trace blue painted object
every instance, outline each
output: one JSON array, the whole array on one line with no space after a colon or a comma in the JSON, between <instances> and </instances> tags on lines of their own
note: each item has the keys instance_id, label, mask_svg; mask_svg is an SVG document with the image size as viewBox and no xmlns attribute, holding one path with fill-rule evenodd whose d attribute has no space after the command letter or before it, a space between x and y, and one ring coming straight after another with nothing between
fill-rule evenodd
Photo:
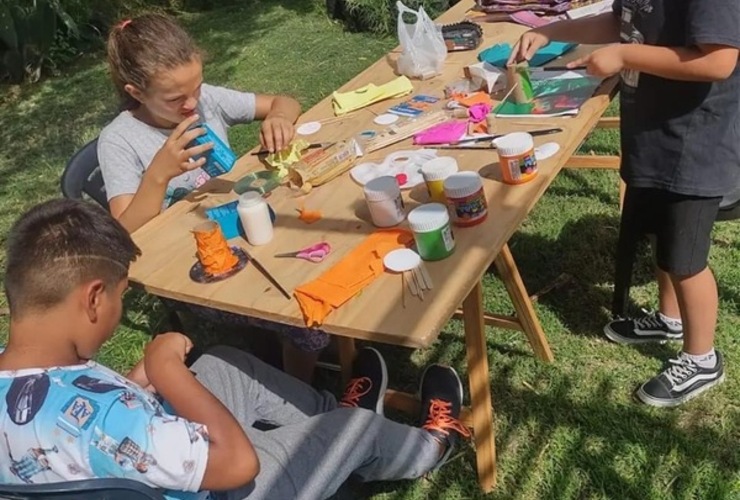
<instances>
[{"instance_id":1,"label":"blue painted object","mask_svg":"<svg viewBox=\"0 0 740 500\"><path fill-rule=\"evenodd\" d=\"M558 42L552 42L538 50L528 64L534 67L543 65L561 56L576 47L577 44ZM486 62L497 67L505 68L512 51L512 46L507 43L502 44L497 44L482 51L478 55L478 60L482 62Z\"/></svg>"},{"instance_id":2,"label":"blue painted object","mask_svg":"<svg viewBox=\"0 0 740 500\"><path fill-rule=\"evenodd\" d=\"M241 223L237 211L238 200L232 202L204 210L208 219L218 223L224 235L227 240L240 236L244 238L246 237ZM277 216L272 208L268 204L271 220L274 225Z\"/></svg>"},{"instance_id":3,"label":"blue painted object","mask_svg":"<svg viewBox=\"0 0 740 500\"><path fill-rule=\"evenodd\" d=\"M214 177L225 174L231 170L237 158L234 153L225 142L221 140L215 132L206 124L199 124L196 126L205 128L206 133L196 138L191 142L193 146L205 144L212 141L214 144L212 149L200 155L193 157L194 161L204 156L206 157L206 162L202 169L210 176Z\"/></svg>"}]
</instances>

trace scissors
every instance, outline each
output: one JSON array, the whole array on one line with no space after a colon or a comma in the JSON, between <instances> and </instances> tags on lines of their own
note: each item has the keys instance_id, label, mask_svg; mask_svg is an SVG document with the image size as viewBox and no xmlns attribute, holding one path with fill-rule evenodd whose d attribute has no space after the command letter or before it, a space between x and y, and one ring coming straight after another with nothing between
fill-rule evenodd
<instances>
[{"instance_id":1,"label":"scissors","mask_svg":"<svg viewBox=\"0 0 740 500\"><path fill-rule=\"evenodd\" d=\"M276 258L297 258L307 260L314 263L318 263L324 260L328 256L331 251L331 247L329 243L325 242L321 242L298 251L294 252L279 254L275 255Z\"/></svg>"}]
</instances>

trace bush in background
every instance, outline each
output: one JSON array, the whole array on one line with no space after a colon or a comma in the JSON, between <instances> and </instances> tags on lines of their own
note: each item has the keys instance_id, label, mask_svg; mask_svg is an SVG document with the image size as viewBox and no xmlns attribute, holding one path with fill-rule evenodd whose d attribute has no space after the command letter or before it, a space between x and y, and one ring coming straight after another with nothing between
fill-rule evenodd
<instances>
[{"instance_id":1,"label":"bush in background","mask_svg":"<svg viewBox=\"0 0 740 500\"><path fill-rule=\"evenodd\" d=\"M327 10L331 16L342 21L352 31L367 31L380 34L396 34L397 18L396 0L326 0ZM429 15L434 19L455 4L459 0L407 0L402 3L415 10L422 6Z\"/></svg>"}]
</instances>

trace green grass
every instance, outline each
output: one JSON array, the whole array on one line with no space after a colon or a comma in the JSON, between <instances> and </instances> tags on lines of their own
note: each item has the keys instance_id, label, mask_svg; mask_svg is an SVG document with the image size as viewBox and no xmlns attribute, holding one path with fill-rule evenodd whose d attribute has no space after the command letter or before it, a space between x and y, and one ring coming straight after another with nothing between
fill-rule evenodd
<instances>
[{"instance_id":1,"label":"green grass","mask_svg":"<svg viewBox=\"0 0 740 500\"><path fill-rule=\"evenodd\" d=\"M521 333L492 329L488 331L489 358L496 419L499 486L490 499L711 499L740 498L740 413L736 396L740 386L733 368L740 360L737 332L740 322L739 224L723 223L715 229L711 261L720 285L720 315L718 343L730 367L728 381L713 393L672 411L648 409L630 399L635 386L654 374L678 346L624 347L605 342L600 330L608 318L618 221L616 175L611 172L563 171L510 243L530 293L541 290L564 273L573 279L541 297L535 306L556 356L554 365L538 363ZM265 92L286 92L297 96L307 108L394 47L394 40L344 32L307 1L257 2L182 17L209 54L205 77L212 83ZM61 76L29 87L4 89L0 97L0 125L3 141L0 157L0 238L4 239L11 221L33 204L58 195L58 178L68 157L115 115L116 104L100 54L91 54ZM477 487L472 449L464 445L451 463L424 481L354 485L343 495L350 498L367 495L385 499L483 498ZM117 334L102 350L98 360L122 371L139 358L149 333L163 325L163 310L152 298L134 292L127 294L127 313ZM464 343L459 322L452 321L431 349L417 351L381 346L389 361L393 386L413 390L423 365L434 360L450 363L463 372L465 368ZM639 257L632 296L637 305L655 307L656 288L650 277L648 256L644 251ZM512 308L501 284L492 273L484 279L486 307L495 312L510 313ZM200 343L244 343L238 332L227 332L197 324L188 325ZM604 153L615 153L616 134L597 132L583 149ZM256 144L256 126L236 128L231 139L237 152ZM4 318L0 338L3 342L8 328Z\"/></svg>"}]
</instances>

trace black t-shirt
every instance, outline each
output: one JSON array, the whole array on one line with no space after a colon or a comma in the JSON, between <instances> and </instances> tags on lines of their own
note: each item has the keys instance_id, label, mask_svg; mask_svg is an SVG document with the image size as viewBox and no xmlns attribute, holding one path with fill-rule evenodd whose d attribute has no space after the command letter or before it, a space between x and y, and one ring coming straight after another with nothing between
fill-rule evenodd
<instances>
[{"instance_id":1,"label":"black t-shirt","mask_svg":"<svg viewBox=\"0 0 740 500\"><path fill-rule=\"evenodd\" d=\"M623 71L620 91L622 159L621 176L629 186L656 188L682 194L708 197L726 195L740 184L740 66L736 66L732 76L723 81L713 83L676 81L633 71ZM740 0L615 0L614 11L621 21L621 38L623 43L639 43L657 46L688 47L704 44L717 44L740 48Z\"/></svg>"}]
</instances>

